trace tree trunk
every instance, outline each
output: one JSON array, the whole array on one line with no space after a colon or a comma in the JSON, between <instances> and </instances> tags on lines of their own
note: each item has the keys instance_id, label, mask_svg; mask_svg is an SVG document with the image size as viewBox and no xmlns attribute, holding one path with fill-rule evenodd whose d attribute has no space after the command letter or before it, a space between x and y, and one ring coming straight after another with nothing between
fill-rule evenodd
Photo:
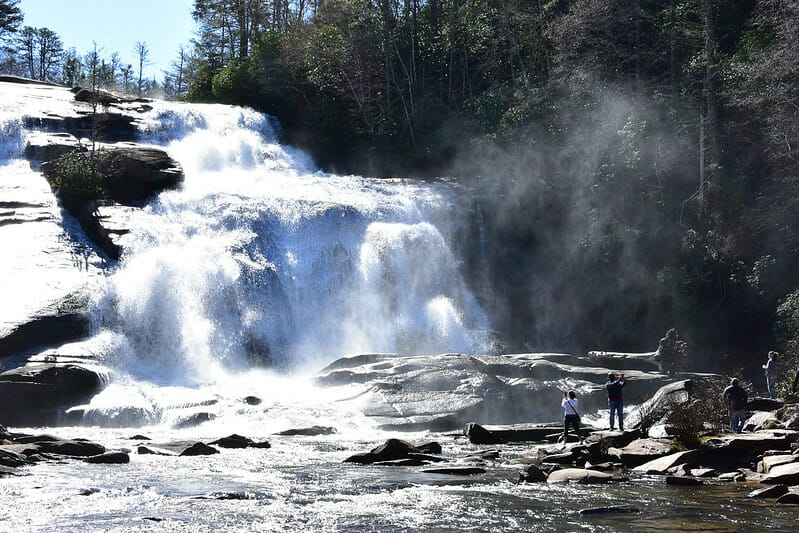
<instances>
[{"instance_id":1,"label":"tree trunk","mask_svg":"<svg viewBox=\"0 0 799 533\"><path fill-rule=\"evenodd\" d=\"M705 46L706 69L705 84L705 90L707 113L707 131L711 155L713 159L712 163L716 165L720 165L720 149L718 144L717 125L717 101L715 71L716 67L715 50L714 0L704 0L706 25Z\"/></svg>"}]
</instances>

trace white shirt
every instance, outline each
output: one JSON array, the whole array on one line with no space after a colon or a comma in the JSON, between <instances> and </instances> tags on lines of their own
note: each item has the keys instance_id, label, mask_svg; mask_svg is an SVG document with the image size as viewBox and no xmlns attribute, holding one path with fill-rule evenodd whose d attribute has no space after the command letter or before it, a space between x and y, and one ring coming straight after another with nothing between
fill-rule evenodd
<instances>
[{"instance_id":1,"label":"white shirt","mask_svg":"<svg viewBox=\"0 0 799 533\"><path fill-rule=\"evenodd\" d=\"M578 406L578 399L568 399L564 398L562 401L562 406L564 409L564 415L574 415L578 414L577 408Z\"/></svg>"}]
</instances>

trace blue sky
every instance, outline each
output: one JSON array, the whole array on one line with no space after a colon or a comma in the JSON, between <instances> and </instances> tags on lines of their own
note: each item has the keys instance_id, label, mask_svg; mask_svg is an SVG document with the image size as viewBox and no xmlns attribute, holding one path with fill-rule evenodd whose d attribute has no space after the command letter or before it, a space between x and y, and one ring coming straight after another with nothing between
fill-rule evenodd
<instances>
[{"instance_id":1,"label":"blue sky","mask_svg":"<svg viewBox=\"0 0 799 533\"><path fill-rule=\"evenodd\" d=\"M54 31L62 38L65 48L74 47L80 55L92 50L94 40L106 57L117 51L124 63L136 64L136 55L133 50L136 41L142 41L148 44L152 64L144 68L145 77L162 80L163 72L176 57L179 46L184 45L194 36L195 24L190 16L194 0L22 0L18 4L25 17L23 24L36 27L46 27Z\"/></svg>"}]
</instances>

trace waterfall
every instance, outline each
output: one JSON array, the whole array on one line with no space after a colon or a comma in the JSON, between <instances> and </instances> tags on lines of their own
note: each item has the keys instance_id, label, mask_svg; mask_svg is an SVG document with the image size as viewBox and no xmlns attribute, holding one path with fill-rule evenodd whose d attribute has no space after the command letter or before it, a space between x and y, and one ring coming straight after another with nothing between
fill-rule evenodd
<instances>
[{"instance_id":1,"label":"waterfall","mask_svg":"<svg viewBox=\"0 0 799 533\"><path fill-rule=\"evenodd\" d=\"M489 322L459 272L459 259L453 255L452 241L470 213L462 192L445 183L330 175L319 171L305 154L277 143L277 125L270 117L239 107L155 102L140 124L142 140L161 146L185 168L186 181L179 190L163 192L145 208L127 213L125 223L131 231L121 239L125 255L107 281L96 306L97 326L114 337L115 366L128 372L162 382L209 382L222 373L264 365L291 370L323 363L352 353L483 353L492 351Z\"/></svg>"}]
</instances>

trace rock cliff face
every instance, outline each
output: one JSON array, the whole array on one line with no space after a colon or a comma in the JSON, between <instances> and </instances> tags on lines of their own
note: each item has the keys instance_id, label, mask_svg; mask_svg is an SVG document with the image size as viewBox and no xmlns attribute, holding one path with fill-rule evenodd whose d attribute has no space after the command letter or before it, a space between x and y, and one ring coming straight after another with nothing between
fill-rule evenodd
<instances>
[{"instance_id":1,"label":"rock cliff face","mask_svg":"<svg viewBox=\"0 0 799 533\"><path fill-rule=\"evenodd\" d=\"M137 143L141 114L152 109L145 100L124 98L109 93L65 88L18 78L0 77L0 115L3 137L0 149L3 171L0 181L0 247L4 256L0 269L0 293L15 303L0 310L0 369L29 375L29 367L17 368L40 351L84 338L89 334L89 302L93 284L109 262L119 258L121 250L116 241L117 236L126 232L121 222L105 215L116 205L140 207L157 192L181 184L184 174L179 164L158 148ZM29 405L32 418L4 408L0 422L9 424L54 422L60 409L84 401L103 387L102 379L90 379L91 383L69 379L53 383L40 383L36 379L18 379L4 373L0 380L0 394L3 405ZM107 196L103 201L103 217L99 217L100 206L92 199L61 201L52 187L53 162L61 156L74 151L88 151L93 148L114 153L114 170L106 186ZM95 375L94 371L78 366L62 364L55 360L52 371L57 376ZM20 157L27 159L29 168L24 168Z\"/></svg>"}]
</instances>

